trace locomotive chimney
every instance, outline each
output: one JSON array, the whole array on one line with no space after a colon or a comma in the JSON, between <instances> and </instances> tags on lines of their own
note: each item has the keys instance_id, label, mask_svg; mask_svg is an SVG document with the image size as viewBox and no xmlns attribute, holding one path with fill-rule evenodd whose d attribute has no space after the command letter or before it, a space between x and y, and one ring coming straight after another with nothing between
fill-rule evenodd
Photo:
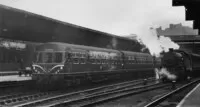
<instances>
[{"instance_id":1,"label":"locomotive chimney","mask_svg":"<svg viewBox=\"0 0 200 107\"><path fill-rule=\"evenodd\" d=\"M169 52L173 52L175 50L173 48L169 48Z\"/></svg>"}]
</instances>

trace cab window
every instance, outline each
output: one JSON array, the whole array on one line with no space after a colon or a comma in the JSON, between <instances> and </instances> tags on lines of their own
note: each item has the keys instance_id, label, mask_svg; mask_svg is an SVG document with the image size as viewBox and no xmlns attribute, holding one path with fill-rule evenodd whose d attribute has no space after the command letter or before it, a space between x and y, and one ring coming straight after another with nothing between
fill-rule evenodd
<instances>
[{"instance_id":1,"label":"cab window","mask_svg":"<svg viewBox=\"0 0 200 107\"><path fill-rule=\"evenodd\" d=\"M54 59L55 57L54 61L55 63L59 63L62 62L62 58L63 54L61 52L57 52L56 51L55 55Z\"/></svg>"},{"instance_id":2,"label":"cab window","mask_svg":"<svg viewBox=\"0 0 200 107\"><path fill-rule=\"evenodd\" d=\"M44 63L52 63L53 55L51 52L44 52L43 55L43 59Z\"/></svg>"}]
</instances>

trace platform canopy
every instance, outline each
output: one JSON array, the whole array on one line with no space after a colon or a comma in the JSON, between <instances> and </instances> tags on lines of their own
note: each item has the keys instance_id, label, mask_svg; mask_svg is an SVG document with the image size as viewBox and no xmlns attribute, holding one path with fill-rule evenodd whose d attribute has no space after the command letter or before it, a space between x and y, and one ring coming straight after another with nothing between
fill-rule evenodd
<instances>
[{"instance_id":1,"label":"platform canopy","mask_svg":"<svg viewBox=\"0 0 200 107\"><path fill-rule=\"evenodd\" d=\"M199 33L200 31L200 0L172 0L172 5L175 6L183 6L185 7L186 15L186 20L194 20L193 23L193 28L195 29L199 29Z\"/></svg>"},{"instance_id":2,"label":"platform canopy","mask_svg":"<svg viewBox=\"0 0 200 107\"><path fill-rule=\"evenodd\" d=\"M172 41L177 42L175 43L184 42L192 43L196 42L200 42L200 36L198 35L165 35L165 37L170 37Z\"/></svg>"},{"instance_id":3,"label":"platform canopy","mask_svg":"<svg viewBox=\"0 0 200 107\"><path fill-rule=\"evenodd\" d=\"M91 29L72 24L65 22L64 22L50 18L32 13L25 11L2 5L0 5L0 38L4 38L8 39L25 41L38 42L63 42L67 43L83 45L100 47L105 48L109 48L122 50L137 51L137 52L141 50L142 46L137 42L133 40L123 37Z\"/></svg>"}]
</instances>

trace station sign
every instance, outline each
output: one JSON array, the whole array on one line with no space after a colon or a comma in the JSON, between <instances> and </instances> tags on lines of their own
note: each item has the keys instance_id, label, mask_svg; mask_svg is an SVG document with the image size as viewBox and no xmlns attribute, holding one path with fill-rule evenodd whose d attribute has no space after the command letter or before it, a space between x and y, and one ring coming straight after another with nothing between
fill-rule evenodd
<instances>
[{"instance_id":1,"label":"station sign","mask_svg":"<svg viewBox=\"0 0 200 107\"><path fill-rule=\"evenodd\" d=\"M0 38L0 47L11 48L20 49L18 50L25 49L26 48L26 44L22 41L12 40Z\"/></svg>"}]
</instances>

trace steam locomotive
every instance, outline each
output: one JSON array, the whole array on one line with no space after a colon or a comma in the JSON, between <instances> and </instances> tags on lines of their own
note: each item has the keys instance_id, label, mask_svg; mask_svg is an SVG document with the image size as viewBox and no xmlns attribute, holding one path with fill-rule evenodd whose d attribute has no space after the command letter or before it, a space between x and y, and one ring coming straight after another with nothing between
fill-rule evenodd
<instances>
[{"instance_id":1,"label":"steam locomotive","mask_svg":"<svg viewBox=\"0 0 200 107\"><path fill-rule=\"evenodd\" d=\"M100 48L88 46L77 45L57 42L49 42L36 46L35 51L35 55L32 67L34 71L33 78L35 80L39 83L48 84L65 84L65 86L71 86L71 85L84 83L89 81L96 82L115 79L114 80L120 79L133 78L135 79L148 77L156 75L153 70L154 68L160 66L160 62L161 62L159 58L152 57L149 53L142 53L126 51L122 51L110 49Z\"/></svg>"},{"instance_id":2,"label":"steam locomotive","mask_svg":"<svg viewBox=\"0 0 200 107\"><path fill-rule=\"evenodd\" d=\"M163 53L161 60L161 69L167 70L165 71L169 73L160 73L161 74L160 76L163 81L168 80L185 80L191 77L197 76L199 75L198 70L200 70L200 55L192 53L187 52L182 50L177 50L169 49L169 52ZM170 75L174 76L174 78L170 78ZM160 71L162 72L162 70Z\"/></svg>"}]
</instances>

